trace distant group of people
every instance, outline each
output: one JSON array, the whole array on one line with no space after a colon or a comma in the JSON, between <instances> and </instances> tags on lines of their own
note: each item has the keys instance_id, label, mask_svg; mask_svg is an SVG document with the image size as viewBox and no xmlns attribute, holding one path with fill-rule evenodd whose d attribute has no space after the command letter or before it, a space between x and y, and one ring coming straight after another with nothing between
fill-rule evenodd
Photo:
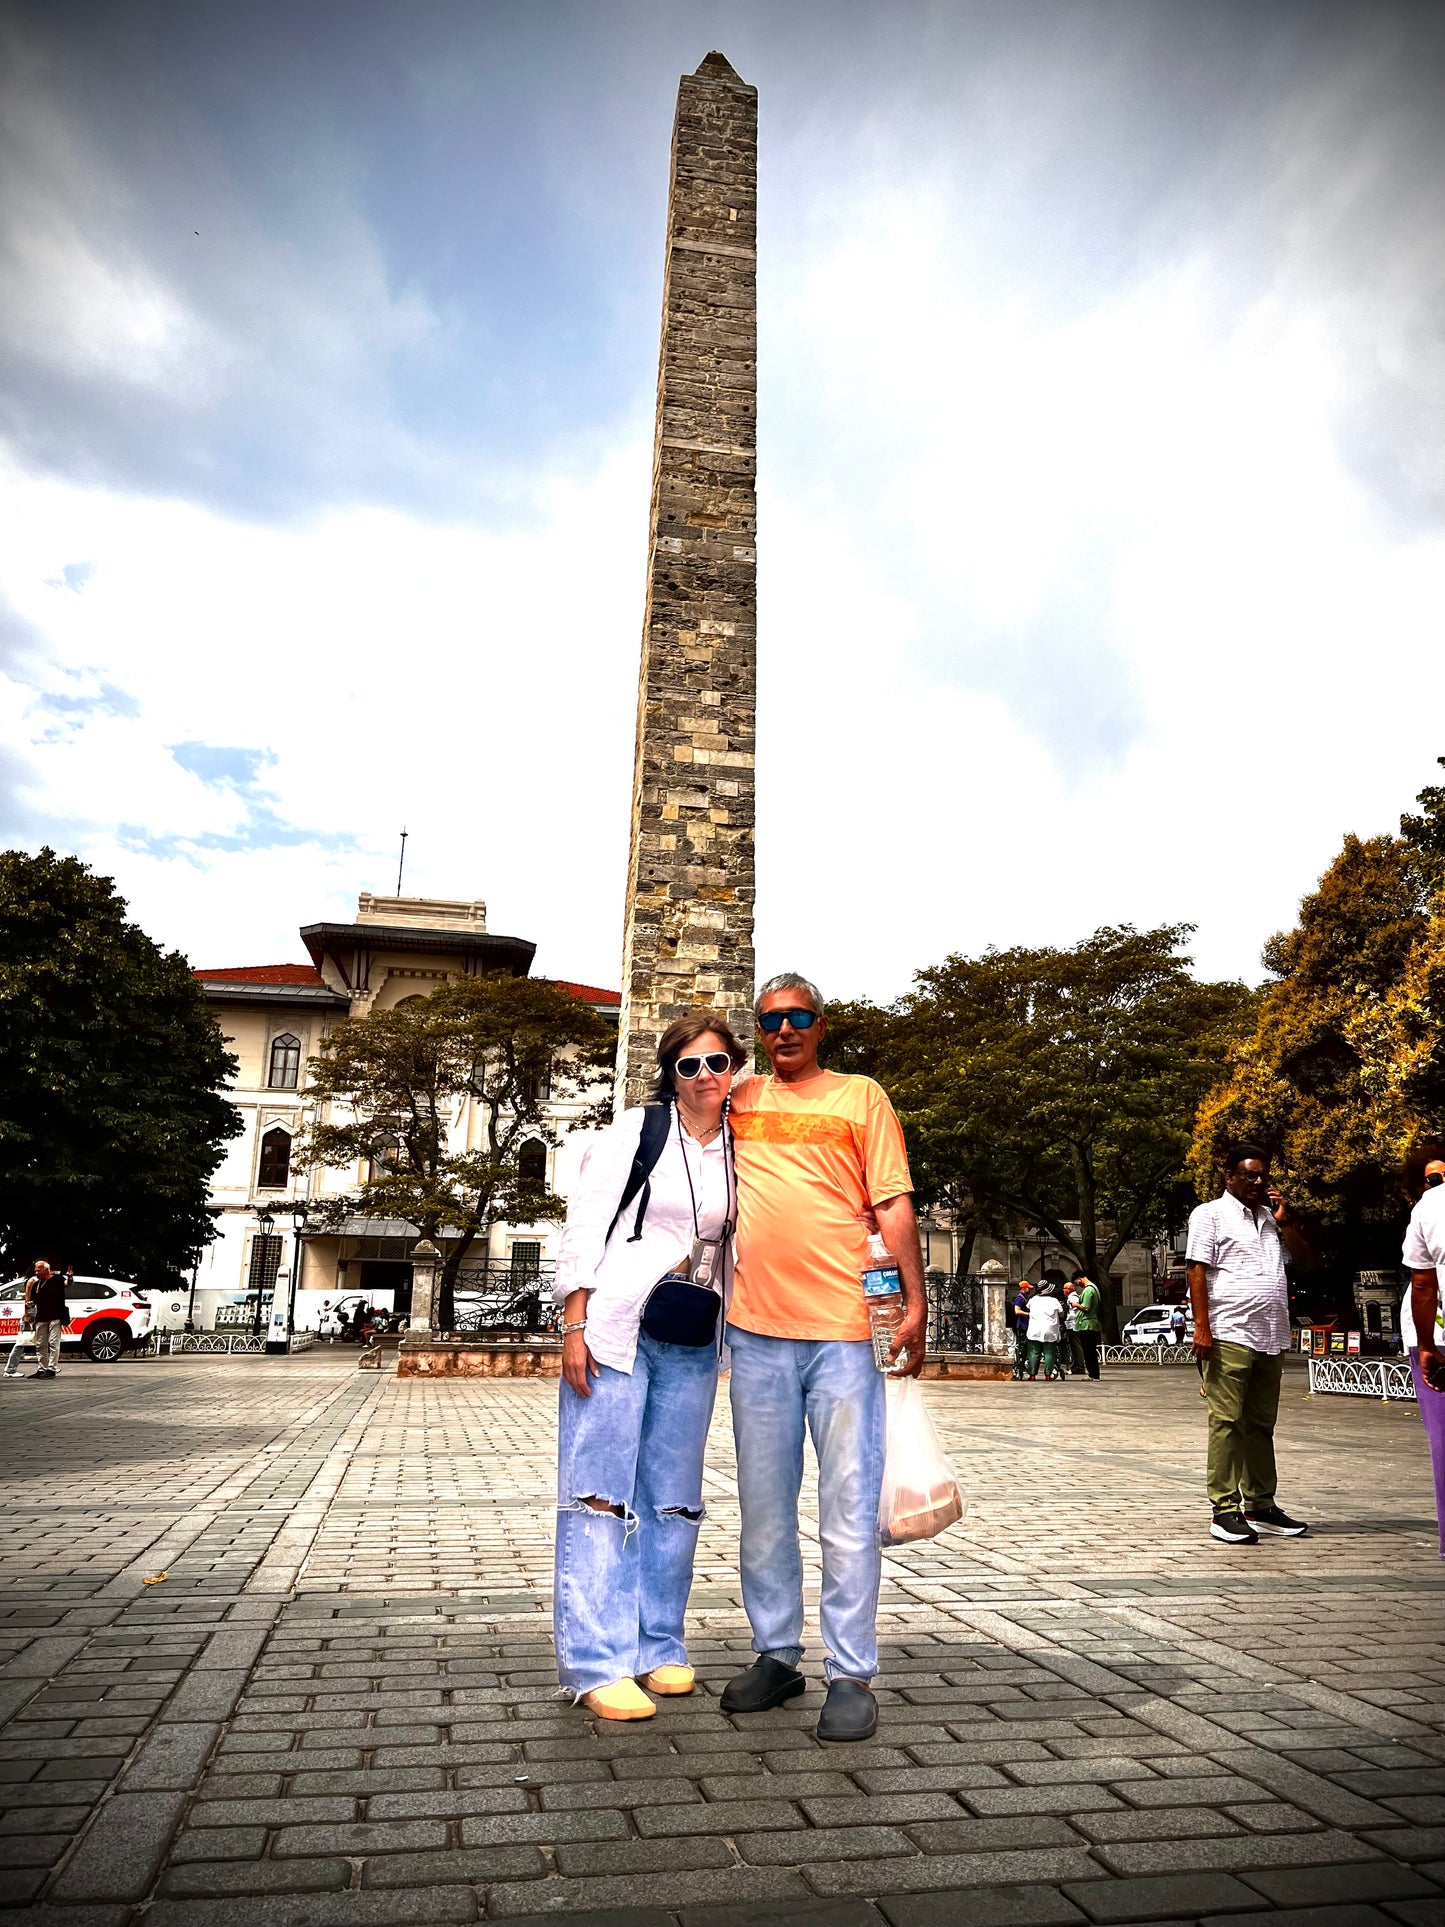
<instances>
[{"instance_id":1,"label":"distant group of people","mask_svg":"<svg viewBox=\"0 0 1445 1927\"><path fill-rule=\"evenodd\" d=\"M1041 1369L1045 1380L1062 1380L1070 1370L1096 1382L1100 1376L1101 1302L1098 1287L1081 1268L1069 1279L1061 1269L1045 1270L1039 1282L1022 1281L1012 1307L1015 1335L1014 1378L1035 1381Z\"/></svg>"}]
</instances>

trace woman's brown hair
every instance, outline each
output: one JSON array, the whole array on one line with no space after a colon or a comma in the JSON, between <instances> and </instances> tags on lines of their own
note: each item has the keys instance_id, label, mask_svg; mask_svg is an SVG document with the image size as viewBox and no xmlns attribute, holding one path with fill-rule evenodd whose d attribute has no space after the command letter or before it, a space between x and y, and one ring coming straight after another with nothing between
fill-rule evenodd
<instances>
[{"instance_id":1,"label":"woman's brown hair","mask_svg":"<svg viewBox=\"0 0 1445 1927\"><path fill-rule=\"evenodd\" d=\"M659 1075L651 1096L651 1102L667 1103L675 1100L676 1090L673 1072L677 1059L686 1052L688 1046L709 1033L716 1035L729 1052L734 1073L747 1061L748 1054L722 1016L710 1010L694 1010L674 1020L663 1033L657 1048Z\"/></svg>"}]
</instances>

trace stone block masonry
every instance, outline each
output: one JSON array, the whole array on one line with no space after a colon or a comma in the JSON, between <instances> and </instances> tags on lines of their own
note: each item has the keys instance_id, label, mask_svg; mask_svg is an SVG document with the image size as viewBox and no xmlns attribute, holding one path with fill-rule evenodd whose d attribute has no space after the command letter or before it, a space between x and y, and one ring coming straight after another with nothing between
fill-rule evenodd
<instances>
[{"instance_id":1,"label":"stone block masonry","mask_svg":"<svg viewBox=\"0 0 1445 1927\"><path fill-rule=\"evenodd\" d=\"M752 1036L756 601L756 92L714 51L680 84L673 139L654 456L647 596L643 632L626 911L617 1107L642 1102L654 1075L656 1040L675 1017L698 1006L718 1010L746 1043Z\"/></svg>"}]
</instances>

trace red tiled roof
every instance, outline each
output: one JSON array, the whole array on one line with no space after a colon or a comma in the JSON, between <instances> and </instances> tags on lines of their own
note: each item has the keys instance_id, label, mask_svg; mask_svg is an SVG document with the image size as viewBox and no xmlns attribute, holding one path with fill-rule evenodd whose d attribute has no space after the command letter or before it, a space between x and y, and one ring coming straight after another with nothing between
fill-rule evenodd
<instances>
[{"instance_id":1,"label":"red tiled roof","mask_svg":"<svg viewBox=\"0 0 1445 1927\"><path fill-rule=\"evenodd\" d=\"M193 970L193 976L200 980L246 983L291 984L313 987L324 987L325 981L320 972L311 964L285 963L270 965Z\"/></svg>"},{"instance_id":2,"label":"red tiled roof","mask_svg":"<svg viewBox=\"0 0 1445 1927\"><path fill-rule=\"evenodd\" d=\"M621 1000L620 992L562 980L552 980L556 987L570 993L581 1000L594 1004L613 1006L620 1006Z\"/></svg>"},{"instance_id":3,"label":"red tiled roof","mask_svg":"<svg viewBox=\"0 0 1445 1927\"><path fill-rule=\"evenodd\" d=\"M223 982L285 984L324 987L325 981L318 969L309 964L286 963L269 965L192 970L197 979ZM562 980L552 980L558 988L594 1005L620 1006L621 998L618 991Z\"/></svg>"}]
</instances>

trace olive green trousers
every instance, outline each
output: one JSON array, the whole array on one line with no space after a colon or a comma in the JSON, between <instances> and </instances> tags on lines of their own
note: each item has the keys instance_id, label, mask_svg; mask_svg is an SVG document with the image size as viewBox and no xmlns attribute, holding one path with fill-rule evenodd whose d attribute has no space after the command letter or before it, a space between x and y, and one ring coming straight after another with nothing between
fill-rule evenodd
<instances>
[{"instance_id":1,"label":"olive green trousers","mask_svg":"<svg viewBox=\"0 0 1445 1927\"><path fill-rule=\"evenodd\" d=\"M1237 1343L1215 1342L1205 1364L1201 1386L1208 1410L1207 1492L1215 1515L1272 1503L1276 1495L1277 1479L1273 1437L1281 1389L1282 1357L1258 1352Z\"/></svg>"}]
</instances>

